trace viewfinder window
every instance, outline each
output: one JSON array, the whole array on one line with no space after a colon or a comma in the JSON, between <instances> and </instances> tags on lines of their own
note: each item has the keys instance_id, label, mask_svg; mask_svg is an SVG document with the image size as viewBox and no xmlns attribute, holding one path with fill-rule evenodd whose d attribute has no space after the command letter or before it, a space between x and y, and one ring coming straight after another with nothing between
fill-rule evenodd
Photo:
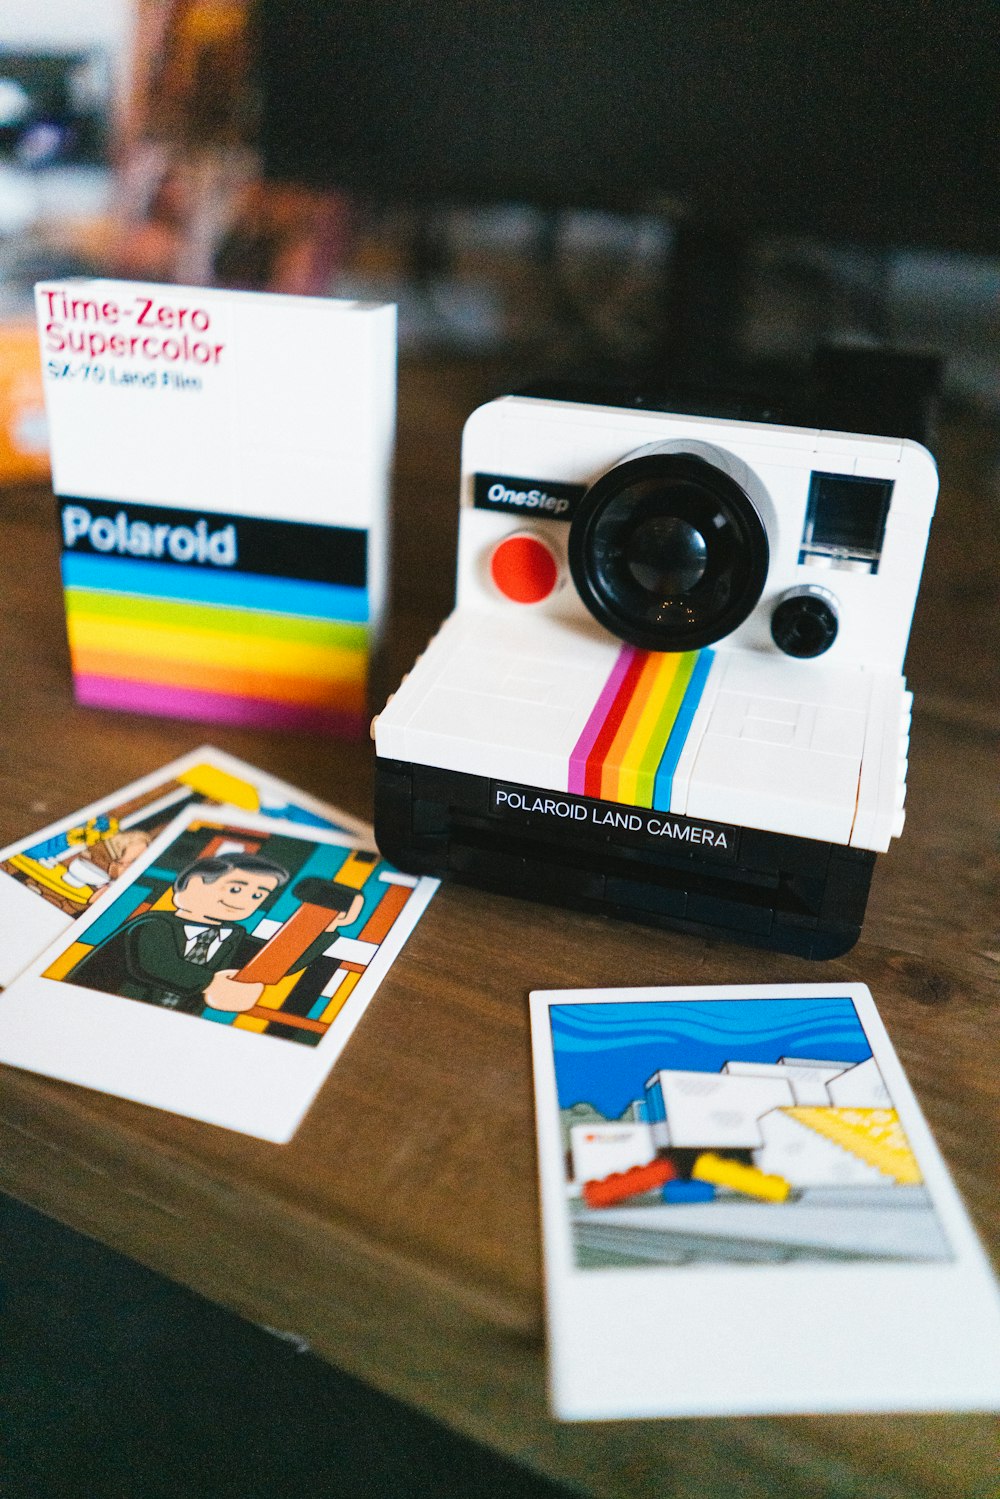
<instances>
[{"instance_id":1,"label":"viewfinder window","mask_svg":"<svg viewBox=\"0 0 1000 1499\"><path fill-rule=\"evenodd\" d=\"M893 481L813 472L811 479L799 562L831 567L846 567L877 572L893 486Z\"/></svg>"}]
</instances>

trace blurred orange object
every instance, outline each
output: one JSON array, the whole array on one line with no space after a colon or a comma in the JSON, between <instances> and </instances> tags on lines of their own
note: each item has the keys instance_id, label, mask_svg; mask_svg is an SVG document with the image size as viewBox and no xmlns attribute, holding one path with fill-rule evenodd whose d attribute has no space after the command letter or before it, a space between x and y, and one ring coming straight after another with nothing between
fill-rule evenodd
<instances>
[{"instance_id":1,"label":"blurred orange object","mask_svg":"<svg viewBox=\"0 0 1000 1499\"><path fill-rule=\"evenodd\" d=\"M34 317L30 315L22 319L0 321L0 484L48 479L50 470L39 345Z\"/></svg>"}]
</instances>

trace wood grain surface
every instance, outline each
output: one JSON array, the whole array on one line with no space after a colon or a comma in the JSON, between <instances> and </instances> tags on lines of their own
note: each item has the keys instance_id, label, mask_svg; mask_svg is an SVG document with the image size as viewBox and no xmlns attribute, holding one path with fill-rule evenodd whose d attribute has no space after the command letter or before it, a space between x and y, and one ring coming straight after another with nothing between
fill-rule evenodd
<instances>
[{"instance_id":1,"label":"wood grain surface","mask_svg":"<svg viewBox=\"0 0 1000 1499\"><path fill-rule=\"evenodd\" d=\"M498 1449L594 1495L664 1494L682 1499L994 1497L1000 1487L997 1422L989 1416L819 1417L559 1425L546 1412L537 1194L526 995L531 988L587 985L857 980L867 983L988 1249L1000 1250L997 1154L1000 1146L1000 913L997 908L996 791L1000 714L996 626L1000 552L994 440L987 430L955 422L940 435L942 490L907 667L915 701L906 833L877 864L863 939L847 957L823 965L446 887L434 900L292 1143L279 1147L5 1068L0 1073L0 1187L255 1321L302 1334L328 1360ZM372 749L78 709L71 699L51 494L35 490L0 492L0 845L24 835L208 739L360 815L369 815ZM427 362L402 370L393 625L375 694L392 687L451 605L460 424L479 401L505 388L504 370Z\"/></svg>"}]
</instances>

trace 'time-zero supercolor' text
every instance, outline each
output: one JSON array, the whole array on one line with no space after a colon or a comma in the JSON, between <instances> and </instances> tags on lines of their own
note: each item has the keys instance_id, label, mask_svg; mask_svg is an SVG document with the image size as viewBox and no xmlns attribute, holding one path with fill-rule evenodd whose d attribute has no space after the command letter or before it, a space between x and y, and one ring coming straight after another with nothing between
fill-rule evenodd
<instances>
[{"instance_id":1,"label":"'time-zero supercolor' text","mask_svg":"<svg viewBox=\"0 0 1000 1499\"><path fill-rule=\"evenodd\" d=\"M48 318L43 329L47 353L84 354L91 358L101 356L211 366L220 365L225 345L215 341L209 312L201 307L176 304L138 293L131 302L75 296L62 289L42 292Z\"/></svg>"}]
</instances>

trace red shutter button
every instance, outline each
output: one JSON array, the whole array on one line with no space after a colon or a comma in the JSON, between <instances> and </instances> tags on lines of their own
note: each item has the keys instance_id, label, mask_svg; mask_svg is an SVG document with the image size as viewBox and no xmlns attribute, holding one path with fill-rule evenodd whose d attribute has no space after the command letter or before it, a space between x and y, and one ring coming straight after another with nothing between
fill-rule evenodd
<instances>
[{"instance_id":1,"label":"red shutter button","mask_svg":"<svg viewBox=\"0 0 1000 1499\"><path fill-rule=\"evenodd\" d=\"M490 557L489 568L492 581L503 596L514 602L528 604L541 602L553 592L559 579L559 564L554 554L547 544L531 533L517 533L506 538L495 547Z\"/></svg>"}]
</instances>

